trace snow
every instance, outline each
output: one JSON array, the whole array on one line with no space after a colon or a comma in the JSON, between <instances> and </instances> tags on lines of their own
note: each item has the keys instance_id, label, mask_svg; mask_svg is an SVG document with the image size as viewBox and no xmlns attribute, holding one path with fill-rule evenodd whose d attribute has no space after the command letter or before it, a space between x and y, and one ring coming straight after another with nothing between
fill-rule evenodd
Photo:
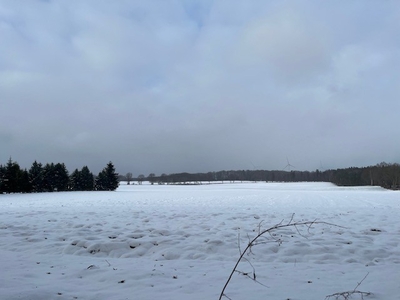
<instances>
[{"instance_id":1,"label":"snow","mask_svg":"<svg viewBox=\"0 0 400 300\"><path fill-rule=\"evenodd\" d=\"M288 223L294 213L293 221L300 222L316 220L340 225L314 224L309 230L306 226L281 228L266 237L265 243L252 247L252 252L239 265L238 270L252 275L253 269L248 261L254 266L259 284L240 273L235 273L225 292L232 299L324 299L328 295L352 290L362 281L357 290L374 293L363 299L400 299L400 193L373 187L339 187L326 183L246 183L202 184L204 185L121 185L116 192L78 192L0 195L0 254L1 262L0 299L27 299L32 300L61 299L217 299L239 256L238 240L242 251L250 239L257 234L259 229L266 229L281 222ZM355 293L351 299L361 299L361 295Z\"/></svg>"}]
</instances>

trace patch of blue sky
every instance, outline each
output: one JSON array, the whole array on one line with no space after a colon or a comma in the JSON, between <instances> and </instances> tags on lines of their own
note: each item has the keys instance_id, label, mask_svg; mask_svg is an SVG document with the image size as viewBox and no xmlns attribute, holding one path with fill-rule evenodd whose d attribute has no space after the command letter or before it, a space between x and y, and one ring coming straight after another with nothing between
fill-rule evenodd
<instances>
[{"instance_id":1,"label":"patch of blue sky","mask_svg":"<svg viewBox=\"0 0 400 300\"><path fill-rule=\"evenodd\" d=\"M183 6L184 9L186 13L190 20L191 20L197 25L198 29L201 29L205 24L213 5L214 1L215 0L195 1L187 0L189 1L184 1Z\"/></svg>"}]
</instances>

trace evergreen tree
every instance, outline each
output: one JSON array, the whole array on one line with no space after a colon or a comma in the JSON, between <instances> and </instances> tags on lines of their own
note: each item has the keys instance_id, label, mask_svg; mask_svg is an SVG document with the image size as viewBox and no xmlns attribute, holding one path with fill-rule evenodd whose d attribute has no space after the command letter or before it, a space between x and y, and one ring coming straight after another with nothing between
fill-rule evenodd
<instances>
[{"instance_id":1,"label":"evergreen tree","mask_svg":"<svg viewBox=\"0 0 400 300\"><path fill-rule=\"evenodd\" d=\"M42 187L43 187L42 191L45 192L52 192L55 190L54 175L54 163L48 164L50 163L46 163L46 164L43 168L43 183Z\"/></svg>"},{"instance_id":2,"label":"evergreen tree","mask_svg":"<svg viewBox=\"0 0 400 300\"><path fill-rule=\"evenodd\" d=\"M5 192L4 187L5 171L5 166L1 165L0 166L0 193L4 193Z\"/></svg>"},{"instance_id":3,"label":"evergreen tree","mask_svg":"<svg viewBox=\"0 0 400 300\"><path fill-rule=\"evenodd\" d=\"M70 186L70 190L75 191L80 191L82 190L81 181L81 172L77 169L75 169L71 175L70 177L70 181L69 186Z\"/></svg>"},{"instance_id":4,"label":"evergreen tree","mask_svg":"<svg viewBox=\"0 0 400 300\"><path fill-rule=\"evenodd\" d=\"M29 176L29 172L25 169L20 171L19 184L19 188L20 192L25 193L31 193L32 191L32 187Z\"/></svg>"},{"instance_id":5,"label":"evergreen tree","mask_svg":"<svg viewBox=\"0 0 400 300\"><path fill-rule=\"evenodd\" d=\"M94 177L87 166L84 166L80 171L76 168L70 177L70 189L76 191L93 191L94 189Z\"/></svg>"},{"instance_id":6,"label":"evergreen tree","mask_svg":"<svg viewBox=\"0 0 400 300\"><path fill-rule=\"evenodd\" d=\"M118 175L115 171L115 166L110 161L105 168L101 171L96 179L96 190L105 191L112 191L116 190L119 184L118 181Z\"/></svg>"},{"instance_id":7,"label":"evergreen tree","mask_svg":"<svg viewBox=\"0 0 400 300\"><path fill-rule=\"evenodd\" d=\"M98 174L98 175L95 181L95 189L98 191L106 191L107 189L107 181L106 176L104 170Z\"/></svg>"},{"instance_id":8,"label":"evergreen tree","mask_svg":"<svg viewBox=\"0 0 400 300\"><path fill-rule=\"evenodd\" d=\"M18 185L19 178L20 172L20 167L17 162L13 162L11 158L11 156L5 167L5 171L3 177L3 188L4 192L8 193L12 193L19 192Z\"/></svg>"},{"instance_id":9,"label":"evergreen tree","mask_svg":"<svg viewBox=\"0 0 400 300\"><path fill-rule=\"evenodd\" d=\"M68 171L64 163L57 163L54 167L53 173L53 177L54 189L58 191L67 191L68 189L69 178Z\"/></svg>"},{"instance_id":10,"label":"evergreen tree","mask_svg":"<svg viewBox=\"0 0 400 300\"><path fill-rule=\"evenodd\" d=\"M81 179L81 187L83 191L92 191L94 188L94 177L87 166L85 166L81 169L80 173Z\"/></svg>"},{"instance_id":11,"label":"evergreen tree","mask_svg":"<svg viewBox=\"0 0 400 300\"><path fill-rule=\"evenodd\" d=\"M111 161L107 164L106 171L106 175L108 183L108 190L113 191L117 189L119 185L118 178L118 173L114 172L116 171L114 166Z\"/></svg>"},{"instance_id":12,"label":"evergreen tree","mask_svg":"<svg viewBox=\"0 0 400 300\"><path fill-rule=\"evenodd\" d=\"M35 192L43 192L44 189L43 184L43 168L41 163L37 163L36 159L29 170L29 179L32 187L32 191Z\"/></svg>"},{"instance_id":13,"label":"evergreen tree","mask_svg":"<svg viewBox=\"0 0 400 300\"><path fill-rule=\"evenodd\" d=\"M2 173L1 188L2 192L10 193L31 192L31 185L30 187L28 172L25 170L21 170L19 165L17 162L13 162L11 158L10 158L6 166L2 168Z\"/></svg>"}]
</instances>

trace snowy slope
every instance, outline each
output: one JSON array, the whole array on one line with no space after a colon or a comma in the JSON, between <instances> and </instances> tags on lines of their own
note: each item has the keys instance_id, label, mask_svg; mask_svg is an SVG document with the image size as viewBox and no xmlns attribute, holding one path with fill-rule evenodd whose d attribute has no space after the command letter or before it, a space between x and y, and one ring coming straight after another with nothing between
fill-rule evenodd
<instances>
[{"instance_id":1,"label":"snowy slope","mask_svg":"<svg viewBox=\"0 0 400 300\"><path fill-rule=\"evenodd\" d=\"M344 227L321 224L314 225L309 230L305 227L289 227L277 231L260 245L252 247L252 254L244 256L254 265L259 285L241 273L235 273L225 293L232 299L323 299L330 294L351 290L368 274L357 290L374 293L363 299L400 299L400 193L372 187L341 188L325 183L237 183L187 186L151 185L123 185L115 192L82 192L0 195L0 256L1 262L0 299L217 299L239 255L238 239L242 242L239 249L244 249L249 239L257 234L261 221L261 229L289 221L294 213L294 221L310 221L317 220L336 224ZM240 271L252 274L253 268L245 261L238 266ZM353 295L353 299L361 299L359 295Z\"/></svg>"}]
</instances>

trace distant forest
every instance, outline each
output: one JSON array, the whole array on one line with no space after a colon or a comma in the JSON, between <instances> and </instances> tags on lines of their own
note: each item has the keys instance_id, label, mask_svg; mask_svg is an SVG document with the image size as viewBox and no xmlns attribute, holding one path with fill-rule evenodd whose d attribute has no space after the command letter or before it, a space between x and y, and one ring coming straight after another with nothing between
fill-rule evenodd
<instances>
[{"instance_id":1,"label":"distant forest","mask_svg":"<svg viewBox=\"0 0 400 300\"><path fill-rule=\"evenodd\" d=\"M389 189L400 189L400 164L389 164L384 162L374 166L364 167L353 167L333 170L299 171L294 170L290 171L280 170L239 170L223 171L203 173L189 173L163 174L157 177L153 172L148 176L140 175L136 178L132 178L131 172L124 176L120 176L120 180L130 181L137 181L140 185L145 179L151 183L166 184L182 184L204 182L222 182L251 181L282 182L330 182L340 186L364 186L366 185L379 186Z\"/></svg>"},{"instance_id":2,"label":"distant forest","mask_svg":"<svg viewBox=\"0 0 400 300\"><path fill-rule=\"evenodd\" d=\"M380 186L387 189L400 189L400 165L396 163L392 164L384 163L366 167L353 167L333 170L299 171L293 170L289 171L281 170L237 170L202 173L187 173L163 174L156 176L153 172L146 177L142 174L135 178L129 172L125 176L117 174L113 163L109 162L103 170L96 176L92 174L86 165L79 170L75 169L70 175L64 163L48 163L44 165L35 161L29 170L20 168L19 164L11 159L4 165L0 165L0 193L31 193L65 191L113 191L117 189L120 181L125 181L129 184L135 181L140 185L144 181L148 181L152 184L193 184L219 182L257 181L274 182L330 182L340 186Z\"/></svg>"}]
</instances>

